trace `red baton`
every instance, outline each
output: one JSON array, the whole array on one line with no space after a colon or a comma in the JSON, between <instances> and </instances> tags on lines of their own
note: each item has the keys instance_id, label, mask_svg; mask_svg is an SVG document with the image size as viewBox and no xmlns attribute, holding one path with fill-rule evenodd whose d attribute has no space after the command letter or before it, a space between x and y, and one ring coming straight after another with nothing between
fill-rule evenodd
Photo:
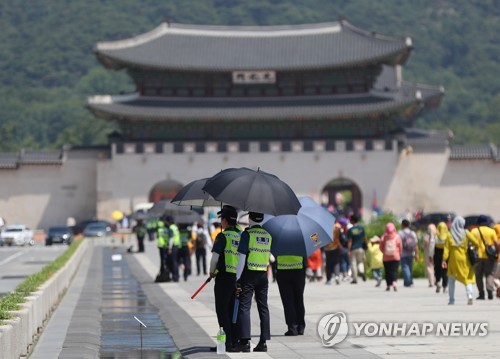
<instances>
[{"instance_id":1,"label":"red baton","mask_svg":"<svg viewBox=\"0 0 500 359\"><path fill-rule=\"evenodd\" d=\"M191 299L194 299L201 290L209 283L212 278L210 276L196 291L191 297Z\"/></svg>"}]
</instances>

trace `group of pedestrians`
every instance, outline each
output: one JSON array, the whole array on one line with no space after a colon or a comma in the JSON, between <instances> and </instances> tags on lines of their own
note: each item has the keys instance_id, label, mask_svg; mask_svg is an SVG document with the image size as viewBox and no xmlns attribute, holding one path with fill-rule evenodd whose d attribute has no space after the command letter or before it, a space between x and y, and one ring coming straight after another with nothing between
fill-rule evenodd
<instances>
[{"instance_id":1,"label":"group of pedestrians","mask_svg":"<svg viewBox=\"0 0 500 359\"><path fill-rule=\"evenodd\" d=\"M349 225L339 219L335 224L332 242L322 249L325 262L326 284L331 284L333 279L339 285L342 275L351 277L351 283L356 284L359 276L366 281L364 262L368 264L377 287L381 285L383 272L385 273L386 291L398 291L398 272L400 267L404 287L413 287L413 264L420 259L420 249L422 249L425 272L429 282L429 287L435 287L436 293L448 293L450 306L455 303L455 285L457 281L465 285L468 304L473 304L473 288L475 284L479 293L476 300L492 299L496 296L500 298L500 267L498 255L488 255L488 247L500 253L500 223L493 228L488 226L487 216L481 215L473 229L469 230L465 229L465 219L459 216L449 223L441 222L436 225L430 223L419 247L418 234L411 229L411 223L406 219L401 220L401 228L398 232L395 223L387 222L384 233L380 236L374 236L367 240L363 227L359 224L357 216L351 216ZM349 259L347 270L341 268L343 250L346 250ZM468 252L474 248L477 252L477 263L471 263Z\"/></svg>"},{"instance_id":2,"label":"group of pedestrians","mask_svg":"<svg viewBox=\"0 0 500 359\"><path fill-rule=\"evenodd\" d=\"M477 221L477 226L470 231L465 228L465 221L463 217L455 217L448 232L444 228L448 229L444 222L438 224L438 238L440 224L442 228L442 238L446 235L442 258L434 256L434 261L442 259L440 263L443 277L448 279L443 282L443 289L448 283L449 291L449 304L453 305L455 301L454 294L456 280L465 285L468 304L473 304L473 288L475 283L478 290L477 300L494 299L495 293L495 279L500 281L500 275L498 254L500 250L500 226L496 224L496 229L489 227L486 216L480 215ZM473 251L477 251L477 259L472 255ZM438 276L435 276L437 282ZM435 269L439 266L435 265Z\"/></svg>"},{"instance_id":3,"label":"group of pedestrians","mask_svg":"<svg viewBox=\"0 0 500 359\"><path fill-rule=\"evenodd\" d=\"M449 224L441 222L436 225L430 223L422 240L425 271L429 282L429 287L435 287L436 293L448 293L450 306L455 303L455 285L457 281L465 285L467 300L468 305L473 304L473 288L475 283L479 293L476 300L493 299L495 295L500 298L500 267L498 255L500 251L500 225L496 225L494 229L488 226L487 217L483 215L478 217L477 225L469 231L465 227L465 218L458 216ZM413 286L412 270L413 266L413 260L419 260L419 249L417 235L410 227L409 221L404 219L401 224L401 229L398 233L393 222L387 223L385 231L381 238L379 247L385 271L386 291L397 290L398 269L400 264L405 288ZM369 251L376 252L372 247L378 242L378 238L372 238ZM477 250L477 261L472 255ZM377 255L372 253L371 257L377 259ZM379 271L373 276L378 279ZM373 268L377 268L377 262Z\"/></svg>"}]
</instances>

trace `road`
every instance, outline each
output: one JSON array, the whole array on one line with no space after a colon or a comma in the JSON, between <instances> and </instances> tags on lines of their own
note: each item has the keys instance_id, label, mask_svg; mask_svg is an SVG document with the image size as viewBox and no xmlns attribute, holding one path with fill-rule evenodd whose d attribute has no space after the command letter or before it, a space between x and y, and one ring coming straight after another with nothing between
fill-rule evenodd
<instances>
[{"instance_id":1,"label":"road","mask_svg":"<svg viewBox=\"0 0 500 359\"><path fill-rule=\"evenodd\" d=\"M65 245L55 245L47 247L42 244L28 247L0 247L0 297L14 290L18 284L22 282L26 277L39 271L46 265L51 262L64 252L68 247Z\"/></svg>"}]
</instances>

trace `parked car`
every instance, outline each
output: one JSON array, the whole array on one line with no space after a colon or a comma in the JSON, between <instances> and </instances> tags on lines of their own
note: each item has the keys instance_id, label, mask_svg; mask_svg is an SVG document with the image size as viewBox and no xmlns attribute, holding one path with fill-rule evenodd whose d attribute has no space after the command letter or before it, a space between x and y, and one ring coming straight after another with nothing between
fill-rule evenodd
<instances>
[{"instance_id":1,"label":"parked car","mask_svg":"<svg viewBox=\"0 0 500 359\"><path fill-rule=\"evenodd\" d=\"M437 226L438 222L444 222L450 225L457 214L450 212L435 212L426 214L418 220L412 223L413 227L420 230L425 230L429 224L433 224Z\"/></svg>"},{"instance_id":2,"label":"parked car","mask_svg":"<svg viewBox=\"0 0 500 359\"><path fill-rule=\"evenodd\" d=\"M49 246L55 243L64 244L68 245L72 243L73 239L73 233L69 227L64 225L58 226L53 226L48 229L47 234L45 241L45 245Z\"/></svg>"},{"instance_id":3,"label":"parked car","mask_svg":"<svg viewBox=\"0 0 500 359\"><path fill-rule=\"evenodd\" d=\"M467 215L469 216L464 216L465 222L465 228L469 230L473 229L473 228L477 227L477 220L479 216L480 215ZM491 216L487 215L485 215L487 219L488 223L487 224L488 226L493 227L495 224L496 223Z\"/></svg>"},{"instance_id":4,"label":"parked car","mask_svg":"<svg viewBox=\"0 0 500 359\"><path fill-rule=\"evenodd\" d=\"M99 237L110 236L113 232L111 227L108 222L101 221L100 222L96 222L90 223L86 226L83 232L83 236L86 237Z\"/></svg>"},{"instance_id":5,"label":"parked car","mask_svg":"<svg viewBox=\"0 0 500 359\"><path fill-rule=\"evenodd\" d=\"M5 227L0 234L1 240L1 245L5 245L10 246L15 245L19 246L30 245L34 245L34 235L33 231L26 226L18 224L19 225L10 225Z\"/></svg>"},{"instance_id":6,"label":"parked car","mask_svg":"<svg viewBox=\"0 0 500 359\"><path fill-rule=\"evenodd\" d=\"M74 226L72 228L73 234L77 235L78 234L83 233L84 230L89 224L94 223L106 223L106 225L110 227L113 232L116 231L116 224L114 224L104 220L92 219L90 220L84 220L78 223Z\"/></svg>"}]
</instances>

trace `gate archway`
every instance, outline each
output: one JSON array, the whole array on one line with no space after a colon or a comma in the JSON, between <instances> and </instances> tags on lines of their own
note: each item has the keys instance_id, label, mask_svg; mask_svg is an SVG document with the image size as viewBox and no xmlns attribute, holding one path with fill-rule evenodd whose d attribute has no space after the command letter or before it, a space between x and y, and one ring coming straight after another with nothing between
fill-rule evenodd
<instances>
[{"instance_id":1,"label":"gate archway","mask_svg":"<svg viewBox=\"0 0 500 359\"><path fill-rule=\"evenodd\" d=\"M323 188L322 192L323 204L327 206L330 211L338 218L343 217L347 217L351 214L356 214L361 216L363 207L362 194L360 188L355 182L345 178L337 178L332 180Z\"/></svg>"},{"instance_id":2,"label":"gate archway","mask_svg":"<svg viewBox=\"0 0 500 359\"><path fill-rule=\"evenodd\" d=\"M161 200L168 199L172 199L183 186L180 182L171 179L167 179L156 183L151 189L148 196L150 202L157 202Z\"/></svg>"}]
</instances>

